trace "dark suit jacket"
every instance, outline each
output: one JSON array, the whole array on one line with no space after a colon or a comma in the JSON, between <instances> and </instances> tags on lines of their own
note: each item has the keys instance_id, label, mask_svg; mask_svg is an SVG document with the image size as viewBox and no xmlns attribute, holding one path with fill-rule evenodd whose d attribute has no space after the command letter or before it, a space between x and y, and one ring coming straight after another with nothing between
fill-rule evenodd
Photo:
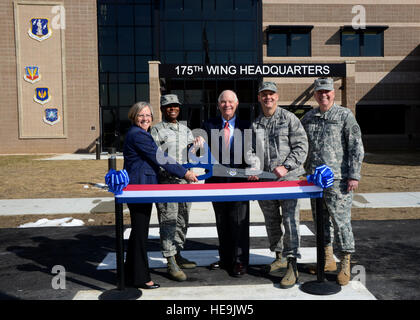
<instances>
[{"instance_id":1,"label":"dark suit jacket","mask_svg":"<svg viewBox=\"0 0 420 320\"><path fill-rule=\"evenodd\" d=\"M184 177L187 170L183 167L174 161L166 164L159 164L156 158L158 148L150 133L137 126L133 125L126 134L123 151L124 157L124 166L129 176L130 184L157 184L158 182L157 176L159 171L159 167L163 168L171 174L180 178ZM169 158L166 153L164 158Z\"/></svg>"},{"instance_id":2,"label":"dark suit jacket","mask_svg":"<svg viewBox=\"0 0 420 320\"><path fill-rule=\"evenodd\" d=\"M242 133L241 137L242 141L242 160L240 164L234 164L234 154L235 138L234 136L231 143L230 152L230 163L222 163L222 142L223 136L219 137L219 154L217 155L212 152L213 156L219 161L219 163L225 166L235 168L244 168L248 166L244 159L244 152L243 148L244 144L244 137L243 130L249 129L251 125L249 121L240 119L236 115L235 124L235 129L239 129ZM211 150L212 142L211 130L214 129L220 130L223 129L223 121L220 115L219 117L212 118L205 122L203 124L202 128L206 131L208 139L207 142ZM242 182L247 181L246 179L226 177L211 177L204 182L209 183L219 183Z\"/></svg>"}]
</instances>

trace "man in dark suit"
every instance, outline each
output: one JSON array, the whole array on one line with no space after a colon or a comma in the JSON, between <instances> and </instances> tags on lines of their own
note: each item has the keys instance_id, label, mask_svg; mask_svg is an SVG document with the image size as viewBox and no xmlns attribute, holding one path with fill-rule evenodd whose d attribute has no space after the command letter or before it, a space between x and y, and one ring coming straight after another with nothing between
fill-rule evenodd
<instances>
[{"instance_id":1,"label":"man in dark suit","mask_svg":"<svg viewBox=\"0 0 420 320\"><path fill-rule=\"evenodd\" d=\"M249 201L238 201L234 202L212 202L215 213L217 230L219 241L219 252L220 260L210 265L210 269L217 269L222 268L228 271L233 276L239 277L245 274L249 261ZM219 163L232 168L244 168L245 166L243 147L244 145L243 136L244 138L243 130L250 128L250 122L244 120L240 120L235 114L239 101L234 91L226 90L220 94L218 101L218 105L221 115L204 122L203 127L207 134L208 141L213 157L217 159ZM244 180L238 178L222 177L212 177L204 182L209 183L247 182ZM235 161L235 152L241 154L240 161ZM235 139L237 144L237 150L235 150Z\"/></svg>"}]
</instances>

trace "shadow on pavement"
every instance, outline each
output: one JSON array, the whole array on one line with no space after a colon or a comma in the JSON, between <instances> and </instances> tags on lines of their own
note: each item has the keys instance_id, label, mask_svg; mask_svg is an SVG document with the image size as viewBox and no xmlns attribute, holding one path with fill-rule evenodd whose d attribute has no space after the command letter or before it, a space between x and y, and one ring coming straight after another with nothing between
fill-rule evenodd
<instances>
[{"instance_id":1,"label":"shadow on pavement","mask_svg":"<svg viewBox=\"0 0 420 320\"><path fill-rule=\"evenodd\" d=\"M20 240L17 245L9 245L4 249L8 254L9 264L13 266L8 277L1 277L0 282L1 287L10 289L10 292L1 292L0 299L13 298L13 291L20 293L24 299L36 298L31 295L40 295L34 291L43 291L44 298L54 299L56 295L63 295L70 294L74 291L90 289L103 291L115 287L116 277L114 270L97 270L97 266L110 251L115 251L114 246L115 242L113 228L90 228L82 227L79 233L75 227L69 229L61 228L35 228L38 230L9 229L14 233L13 237ZM65 282L67 290L54 290L53 285L54 277L58 277L59 272L53 272L53 266L63 266ZM25 239L26 234L36 235ZM49 236L42 235L43 231ZM25 278L19 278L23 274Z\"/></svg>"}]
</instances>

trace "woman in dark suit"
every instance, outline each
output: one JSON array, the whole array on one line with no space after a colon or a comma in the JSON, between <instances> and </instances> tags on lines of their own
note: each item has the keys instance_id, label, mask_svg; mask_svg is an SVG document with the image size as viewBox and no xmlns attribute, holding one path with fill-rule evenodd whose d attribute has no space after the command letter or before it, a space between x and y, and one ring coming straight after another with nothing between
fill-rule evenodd
<instances>
[{"instance_id":1,"label":"woman in dark suit","mask_svg":"<svg viewBox=\"0 0 420 320\"><path fill-rule=\"evenodd\" d=\"M185 179L192 182L197 182L196 175L191 171L189 171L174 161L167 161L170 163L160 164L157 159L158 148L149 132L150 127L153 119L152 109L149 103L145 102L138 102L131 107L128 114L128 117L132 124L126 135L125 139L123 152L124 156L124 168L127 172L130 180L130 184L158 184L157 175L161 166L172 175ZM149 225L152 208L152 203L145 203L143 204L128 204L130 214L132 231L129 238L125 265L125 271L128 286L138 287L148 289L158 288L159 284L152 282L148 267L147 244ZM167 154L164 158L168 159Z\"/></svg>"}]
</instances>

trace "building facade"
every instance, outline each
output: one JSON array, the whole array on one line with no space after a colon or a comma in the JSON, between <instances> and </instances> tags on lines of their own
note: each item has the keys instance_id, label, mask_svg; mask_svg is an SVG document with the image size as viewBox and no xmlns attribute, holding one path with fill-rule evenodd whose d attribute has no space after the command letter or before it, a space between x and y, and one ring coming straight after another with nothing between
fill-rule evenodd
<instances>
[{"instance_id":1,"label":"building facade","mask_svg":"<svg viewBox=\"0 0 420 320\"><path fill-rule=\"evenodd\" d=\"M60 1L2 0L0 4L0 25L3 31L0 35L2 94L0 101L0 154L93 152L98 140L103 152L112 147L121 150L125 132L130 125L127 116L128 109L136 101L151 101L156 116L154 121L159 121L158 96L163 93L177 93L183 103L182 117L192 129L199 127L202 121L217 114L217 96L223 89L233 89L238 93L240 117L252 120L258 115L257 89L259 81L268 80L278 83L281 106L300 114L317 104L312 97L314 77L283 78L279 77L207 78L178 78L160 77L158 71L163 64L228 65L232 64L347 63L346 78L335 77L336 100L354 112L361 126L366 150L407 148L414 149L420 147L420 71L420 3L416 0L372 0L358 1L344 0L337 4L331 0L69 0Z\"/></svg>"}]
</instances>

